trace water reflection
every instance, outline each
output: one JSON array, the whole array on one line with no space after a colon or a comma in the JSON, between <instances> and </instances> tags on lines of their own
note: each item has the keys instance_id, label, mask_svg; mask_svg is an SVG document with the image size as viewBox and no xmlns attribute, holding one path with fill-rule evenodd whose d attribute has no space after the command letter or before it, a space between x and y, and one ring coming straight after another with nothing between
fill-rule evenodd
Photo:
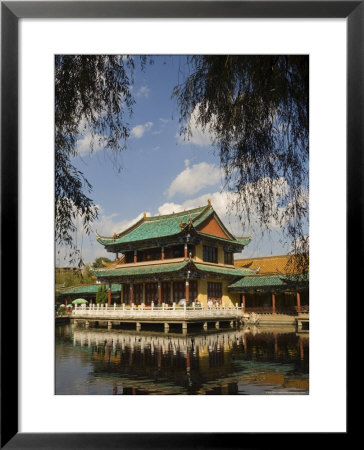
<instances>
[{"instance_id":1,"label":"water reflection","mask_svg":"<svg viewBox=\"0 0 364 450\"><path fill-rule=\"evenodd\" d=\"M309 389L308 376L309 346L308 334L295 332L294 328L286 328L266 329L255 327L184 336L175 334L164 335L160 333L97 329L89 329L75 328L71 325L56 326L56 394L227 394L307 394Z\"/></svg>"}]
</instances>

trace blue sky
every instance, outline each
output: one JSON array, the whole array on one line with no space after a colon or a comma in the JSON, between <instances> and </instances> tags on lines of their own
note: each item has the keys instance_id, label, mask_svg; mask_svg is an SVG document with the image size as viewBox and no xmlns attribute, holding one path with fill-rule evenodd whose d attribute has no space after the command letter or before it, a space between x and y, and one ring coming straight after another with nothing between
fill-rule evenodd
<instances>
[{"instance_id":1,"label":"blue sky","mask_svg":"<svg viewBox=\"0 0 364 450\"><path fill-rule=\"evenodd\" d=\"M149 215L163 214L204 205L209 197L214 208L230 231L237 236L247 236L253 233L253 238L240 257L286 254L290 249L279 243L281 235L279 228L273 226L273 231L263 234L255 227L242 228L235 214L227 214L227 209L233 197L222 189L223 177L219 167L219 157L211 144L211 137L196 126L192 116L191 121L193 134L190 141L184 141L179 135L179 117L176 100L171 99L173 87L183 80L186 69L183 57L155 56L153 65L147 65L145 71L136 70L134 79L133 94L136 101L133 116L129 121L131 132L131 136L127 144L127 149L118 156L118 163L122 169L118 174L113 157L96 144L92 155L89 149L89 135L85 134L78 142L79 156L75 157L72 162L86 177L93 187L90 197L99 208L99 218L94 224L94 228L99 234L109 236L129 226L145 212ZM87 237L81 229L75 237L80 248L83 262L90 263L97 257L106 256L113 258L114 254L108 254L96 240L94 233ZM56 261L57 265L66 265L62 250Z\"/></svg>"}]
</instances>

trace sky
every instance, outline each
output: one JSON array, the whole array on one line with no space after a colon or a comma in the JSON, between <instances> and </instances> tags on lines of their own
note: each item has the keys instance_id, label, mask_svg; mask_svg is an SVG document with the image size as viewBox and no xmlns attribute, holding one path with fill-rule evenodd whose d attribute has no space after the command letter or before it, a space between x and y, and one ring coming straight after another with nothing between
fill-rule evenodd
<instances>
[{"instance_id":1,"label":"sky","mask_svg":"<svg viewBox=\"0 0 364 450\"><path fill-rule=\"evenodd\" d=\"M85 176L92 186L91 197L99 209L99 216L93 225L93 231L88 237L80 227L75 239L81 251L81 257L84 263L91 263L98 257L108 257L114 259L114 254L108 253L96 240L94 231L104 236L110 236L123 230L140 218L145 211L149 215L167 214L206 205L209 198L213 207L227 228L237 237L253 235L251 242L237 257L253 257L286 254L290 248L280 242L282 237L281 230L273 224L272 231L263 233L252 226L243 228L235 214L227 212L234 196L223 189L224 178L220 168L219 154L212 145L212 137L196 126L194 117L190 117L192 128L192 135L189 141L185 141L180 135L179 113L176 100L171 98L173 88L182 81L188 69L184 64L184 58L177 56L156 56L152 65L147 65L144 71L136 68L132 92L136 102L133 108L133 115L129 120L131 133L127 143L127 149L121 152L118 158L119 173L112 156L100 145L96 145L90 154L90 136L86 131L77 144L78 155L71 161ZM61 249L56 258L56 266L68 266L66 251Z\"/></svg>"}]
</instances>

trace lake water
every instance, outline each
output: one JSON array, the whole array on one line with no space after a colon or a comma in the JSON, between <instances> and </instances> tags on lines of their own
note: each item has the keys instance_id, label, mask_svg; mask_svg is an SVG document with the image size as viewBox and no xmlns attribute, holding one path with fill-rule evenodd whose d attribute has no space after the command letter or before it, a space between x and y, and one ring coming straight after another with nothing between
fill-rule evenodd
<instances>
[{"instance_id":1,"label":"lake water","mask_svg":"<svg viewBox=\"0 0 364 450\"><path fill-rule=\"evenodd\" d=\"M308 332L297 333L293 327L277 328L264 328L256 327L211 331L183 336L176 333L166 334L152 331L110 330L103 328L85 328L80 325L67 324L56 326L55 335L56 353L56 394L111 395L153 394L162 395L168 394L257 395L293 395L309 393L309 338Z\"/></svg>"}]
</instances>

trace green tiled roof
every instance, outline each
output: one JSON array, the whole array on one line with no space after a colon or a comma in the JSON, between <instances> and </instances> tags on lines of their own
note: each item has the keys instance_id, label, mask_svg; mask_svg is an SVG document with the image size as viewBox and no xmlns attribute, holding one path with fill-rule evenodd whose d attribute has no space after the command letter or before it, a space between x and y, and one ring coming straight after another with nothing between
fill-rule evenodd
<instances>
[{"instance_id":1,"label":"green tiled roof","mask_svg":"<svg viewBox=\"0 0 364 450\"><path fill-rule=\"evenodd\" d=\"M219 241L223 243L231 244L246 245L251 241L251 238L241 238L233 240L220 237L211 235L206 233L201 232L197 232L197 234L198 236L213 239Z\"/></svg>"},{"instance_id":2,"label":"green tiled roof","mask_svg":"<svg viewBox=\"0 0 364 450\"><path fill-rule=\"evenodd\" d=\"M96 294L98 290L101 285L100 284L97 284L93 285L84 285L72 286L67 288L57 289L57 290L61 295L78 294ZM121 290L121 285L119 284L112 284L111 288L112 292L120 292Z\"/></svg>"},{"instance_id":3,"label":"green tiled roof","mask_svg":"<svg viewBox=\"0 0 364 450\"><path fill-rule=\"evenodd\" d=\"M272 286L286 286L286 283L283 281L281 276L275 275L266 275L262 276L257 275L253 276L246 276L234 283L229 286L229 288L260 288Z\"/></svg>"},{"instance_id":4,"label":"green tiled roof","mask_svg":"<svg viewBox=\"0 0 364 450\"><path fill-rule=\"evenodd\" d=\"M236 241L242 245L246 246L247 245L250 243L252 238L250 237L246 237L248 238L236 238Z\"/></svg>"},{"instance_id":5,"label":"green tiled roof","mask_svg":"<svg viewBox=\"0 0 364 450\"><path fill-rule=\"evenodd\" d=\"M179 235L184 227L191 221L195 231L198 226L215 213L214 208L209 204L206 206L197 208L177 213L166 215L147 217L143 218L124 231L118 234L114 237L105 237L97 235L97 241L104 246L110 246L121 245L130 243ZM245 246L250 242L251 238L242 238L234 239L233 235L226 230L231 238L224 238L197 231L197 235L203 238L218 240L223 243L228 243L240 246ZM221 223L224 229L224 225Z\"/></svg>"},{"instance_id":6,"label":"green tiled roof","mask_svg":"<svg viewBox=\"0 0 364 450\"><path fill-rule=\"evenodd\" d=\"M235 267L230 267L214 266L206 264L198 263L194 262L195 267L199 270L206 272L232 276L239 277L243 276L247 274L252 274L257 272L254 270Z\"/></svg>"},{"instance_id":7,"label":"green tiled roof","mask_svg":"<svg viewBox=\"0 0 364 450\"><path fill-rule=\"evenodd\" d=\"M113 268L91 269L91 272L99 278L119 277L121 278L125 277L162 274L178 272L188 267L195 267L198 271L210 273L237 277L241 277L247 274L257 273L255 269L250 269L235 267L217 266L195 262L195 261L184 260L178 262L155 264L148 264L139 266L131 265L124 267Z\"/></svg>"},{"instance_id":8,"label":"green tiled roof","mask_svg":"<svg viewBox=\"0 0 364 450\"><path fill-rule=\"evenodd\" d=\"M118 238L97 236L97 241L104 245L114 245L151 239L155 238L171 236L179 234L181 231L180 223L187 224L190 219L193 221L197 218L201 217L206 218L207 216L203 213L210 213L210 208L207 206L198 208L178 213L166 215L147 217L142 219L131 227L117 235Z\"/></svg>"},{"instance_id":9,"label":"green tiled roof","mask_svg":"<svg viewBox=\"0 0 364 450\"><path fill-rule=\"evenodd\" d=\"M99 278L117 277L118 276L122 277L159 274L168 273L179 271L183 269L188 265L188 261L185 260L180 262L156 264L152 264L140 266L134 266L111 269L94 269L90 271Z\"/></svg>"}]
</instances>

